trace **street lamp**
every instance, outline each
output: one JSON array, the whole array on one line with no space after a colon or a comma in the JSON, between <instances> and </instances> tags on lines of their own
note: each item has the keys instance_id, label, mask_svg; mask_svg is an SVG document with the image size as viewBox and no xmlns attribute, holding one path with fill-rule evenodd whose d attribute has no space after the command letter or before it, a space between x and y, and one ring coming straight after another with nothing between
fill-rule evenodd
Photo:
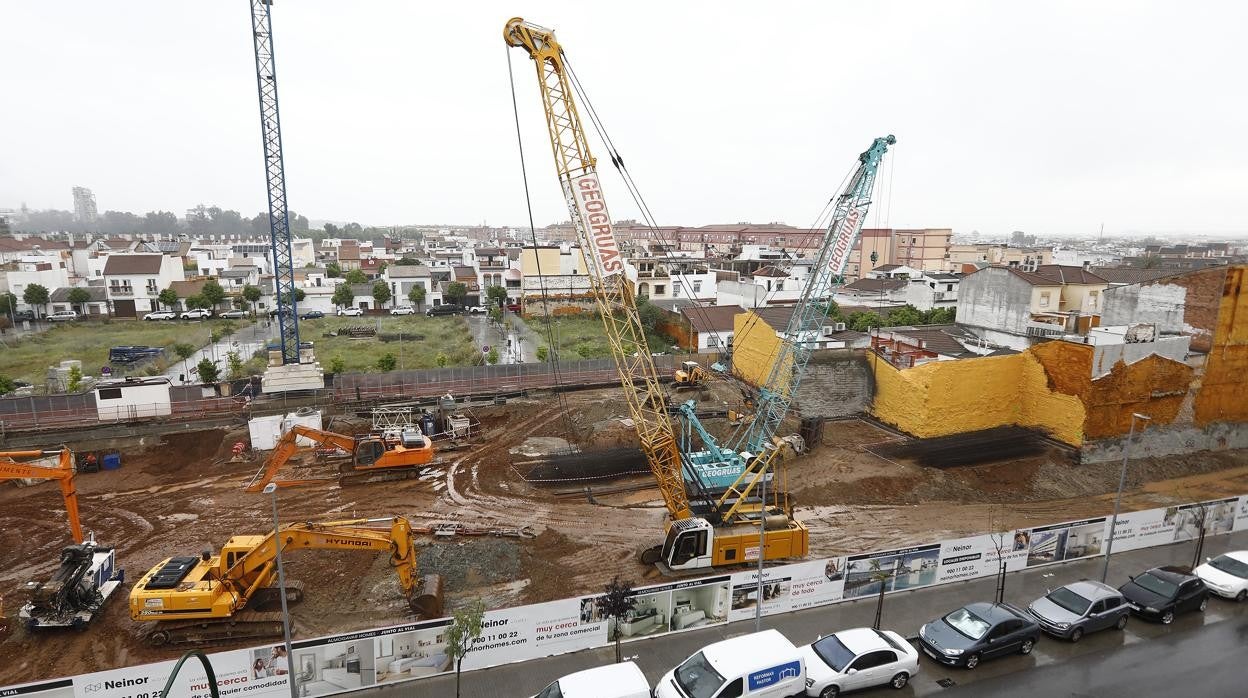
<instances>
[{"instance_id":1,"label":"street lamp","mask_svg":"<svg viewBox=\"0 0 1248 698\"><path fill-rule=\"evenodd\" d=\"M275 552L277 563L280 601L282 614L283 636L287 662L287 680L291 698L298 698L297 689L295 685L295 675L292 669L293 655L291 645L290 625L285 584L280 527L276 495L278 486L274 483L268 483L262 492L271 496L274 530Z\"/></svg>"},{"instance_id":2,"label":"street lamp","mask_svg":"<svg viewBox=\"0 0 1248 698\"><path fill-rule=\"evenodd\" d=\"M1147 422L1152 421L1150 417L1133 412L1128 436L1125 443L1119 483L1105 551L1101 582L1104 583L1107 577L1110 557L1115 533L1122 495L1124 488L1131 443L1134 433L1136 419Z\"/></svg>"},{"instance_id":3,"label":"street lamp","mask_svg":"<svg viewBox=\"0 0 1248 698\"><path fill-rule=\"evenodd\" d=\"M761 631L761 621L764 596L764 570L765 548L765 524L767 515L766 498L766 469L767 461L764 461L763 468L760 472L760 496L761 502L759 522L759 542L757 592L757 600L755 618L756 633ZM758 458L766 458L766 450Z\"/></svg>"}]
</instances>

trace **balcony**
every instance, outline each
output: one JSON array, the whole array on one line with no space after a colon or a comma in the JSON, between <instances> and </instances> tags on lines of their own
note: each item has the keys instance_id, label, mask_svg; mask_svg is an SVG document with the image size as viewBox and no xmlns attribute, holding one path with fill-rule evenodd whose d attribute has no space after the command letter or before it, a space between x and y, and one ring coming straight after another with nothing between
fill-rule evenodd
<instances>
[{"instance_id":1,"label":"balcony","mask_svg":"<svg viewBox=\"0 0 1248 698\"><path fill-rule=\"evenodd\" d=\"M1026 333L1028 336L1045 337L1051 337L1060 336L1067 333L1065 326L1046 323L1028 322L1026 328Z\"/></svg>"},{"instance_id":2,"label":"balcony","mask_svg":"<svg viewBox=\"0 0 1248 698\"><path fill-rule=\"evenodd\" d=\"M108 293L109 297L124 297L126 298L134 296L134 291L132 287L126 286L109 286Z\"/></svg>"}]
</instances>

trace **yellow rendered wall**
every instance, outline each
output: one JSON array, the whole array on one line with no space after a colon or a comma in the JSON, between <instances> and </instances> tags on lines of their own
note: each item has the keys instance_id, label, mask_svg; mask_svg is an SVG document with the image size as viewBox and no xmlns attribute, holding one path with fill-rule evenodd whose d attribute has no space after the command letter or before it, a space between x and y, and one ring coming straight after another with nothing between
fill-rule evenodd
<instances>
[{"instance_id":1,"label":"yellow rendered wall","mask_svg":"<svg viewBox=\"0 0 1248 698\"><path fill-rule=\"evenodd\" d=\"M1217 321L1200 388L1196 396L1194 422L1202 428L1212 422L1248 422L1248 266L1238 265L1227 270Z\"/></svg>"},{"instance_id":2,"label":"yellow rendered wall","mask_svg":"<svg viewBox=\"0 0 1248 698\"><path fill-rule=\"evenodd\" d=\"M781 346L781 341L775 330L752 311L736 314L734 321L732 368L734 375L752 385L759 386L765 382Z\"/></svg>"},{"instance_id":3,"label":"yellow rendered wall","mask_svg":"<svg viewBox=\"0 0 1248 698\"><path fill-rule=\"evenodd\" d=\"M873 353L870 358L875 376L876 390L872 410L877 418L921 438L937 437L1019 423L1024 410L1019 392L1021 355L932 362L901 371Z\"/></svg>"}]
</instances>

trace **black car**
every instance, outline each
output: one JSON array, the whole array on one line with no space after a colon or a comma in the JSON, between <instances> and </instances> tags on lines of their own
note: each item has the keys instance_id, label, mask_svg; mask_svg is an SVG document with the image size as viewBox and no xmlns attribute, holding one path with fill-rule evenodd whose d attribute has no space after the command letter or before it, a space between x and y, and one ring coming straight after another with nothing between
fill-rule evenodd
<instances>
[{"instance_id":1,"label":"black car","mask_svg":"<svg viewBox=\"0 0 1248 698\"><path fill-rule=\"evenodd\" d=\"M1202 580L1185 567L1166 566L1150 569L1138 575L1130 577L1130 581L1118 588L1127 600L1133 613L1147 619L1167 624L1172 622L1176 613L1191 611L1205 611L1208 601L1209 591Z\"/></svg>"},{"instance_id":2,"label":"black car","mask_svg":"<svg viewBox=\"0 0 1248 698\"><path fill-rule=\"evenodd\" d=\"M1029 614L1009 604L971 603L922 626L919 633L919 646L929 657L942 664L973 669L983 660L1017 652L1025 655L1031 652L1041 633L1040 627Z\"/></svg>"},{"instance_id":3,"label":"black car","mask_svg":"<svg viewBox=\"0 0 1248 698\"><path fill-rule=\"evenodd\" d=\"M426 315L431 317L435 316L460 314L464 311L463 307L457 304L443 304L429 308L426 312Z\"/></svg>"},{"instance_id":4,"label":"black car","mask_svg":"<svg viewBox=\"0 0 1248 698\"><path fill-rule=\"evenodd\" d=\"M305 320L310 319L320 319L325 317L325 315L322 311L316 310L309 310L301 314L300 318Z\"/></svg>"},{"instance_id":5,"label":"black car","mask_svg":"<svg viewBox=\"0 0 1248 698\"><path fill-rule=\"evenodd\" d=\"M36 320L35 313L30 310L18 310L13 312L12 319L14 322L27 321L32 321Z\"/></svg>"}]
</instances>

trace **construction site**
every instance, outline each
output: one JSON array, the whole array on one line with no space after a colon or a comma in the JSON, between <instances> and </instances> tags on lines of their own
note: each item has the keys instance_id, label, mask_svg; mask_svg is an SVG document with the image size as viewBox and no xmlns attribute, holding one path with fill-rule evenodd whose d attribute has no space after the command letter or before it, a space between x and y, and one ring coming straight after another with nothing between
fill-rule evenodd
<instances>
[{"instance_id":1,"label":"construction site","mask_svg":"<svg viewBox=\"0 0 1248 698\"><path fill-rule=\"evenodd\" d=\"M662 577L655 566L641 564L637 553L661 539L666 512L654 478L649 473L627 474L641 460L627 415L618 411L618 388L564 393L565 406L548 393L473 408L481 429L463 449L439 454L436 475L391 482L342 486L329 483L283 488L278 496L282 523L401 516L418 526L457 524L478 535L420 535L416 540L418 573L442 575L446 610L479 598L492 609L600 591L617 573L641 583ZM810 556L863 552L985 531L1105 514L1112 509L1117 464L1076 465L1070 450L1039 438L1033 452L950 467L923 466L924 452L901 447L919 444L865 418L825 422L820 440L789 463L788 478L797 516L810 530ZM76 476L83 528L116 548L116 565L130 582L167 557L219 550L232 535L263 534L271 523L270 496L244 491L267 454L234 455L233 444L247 439L246 428L171 433L159 439L114 440L124 459L121 468ZM25 597L24 584L53 576L65 543L64 508L55 483L0 486L0 585L11 627L0 646L0 682L9 683L74 674L177 657L184 646L152 647L143 638L145 624L130 619L124 600L112 599L83 630L26 630L13 617ZM287 554L287 574L303 584L303 601L290 607L298 638L405 622L413 617L384 554L311 549ZM1232 451L1132 462L1123 509L1127 511L1248 492L1248 456ZM571 465L563 479L542 470L543 483L526 481L540 457L578 442L581 450L614 454L623 475L581 479ZM320 477L338 467L309 449L295 474ZM728 380L708 385L706 404L733 401L739 392ZM369 431L368 420L340 416L329 423L337 432ZM727 418L707 418L708 429L721 433L731 427ZM60 435L73 448L73 434Z\"/></svg>"}]
</instances>

